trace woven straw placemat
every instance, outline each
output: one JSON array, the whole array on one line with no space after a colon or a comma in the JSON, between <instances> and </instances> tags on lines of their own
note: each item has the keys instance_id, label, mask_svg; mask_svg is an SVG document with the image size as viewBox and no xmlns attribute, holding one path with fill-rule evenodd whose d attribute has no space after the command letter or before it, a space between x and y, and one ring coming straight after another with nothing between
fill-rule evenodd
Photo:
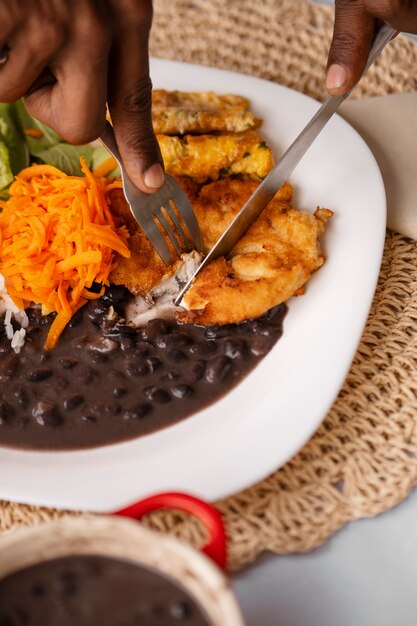
<instances>
[{"instance_id":1,"label":"woven straw placemat","mask_svg":"<svg viewBox=\"0 0 417 626\"><path fill-rule=\"evenodd\" d=\"M285 553L309 550L319 545L348 521L378 514L403 500L417 482L417 243L388 232L382 268L372 310L351 370L337 400L316 435L287 465L259 484L218 504L226 521L230 542L230 569L239 569L265 550ZM324 68L331 35L333 11L328 7L312 4L306 0L155 0L155 18L151 46L152 55L234 70L282 83L319 99L324 97ZM417 43L400 36L389 47L354 92L355 97L417 90ZM0 506L0 529L5 530L50 519L68 513L2 502ZM171 513L157 513L145 522L151 527L172 532L196 544L201 540L200 527L182 515Z\"/></svg>"}]
</instances>

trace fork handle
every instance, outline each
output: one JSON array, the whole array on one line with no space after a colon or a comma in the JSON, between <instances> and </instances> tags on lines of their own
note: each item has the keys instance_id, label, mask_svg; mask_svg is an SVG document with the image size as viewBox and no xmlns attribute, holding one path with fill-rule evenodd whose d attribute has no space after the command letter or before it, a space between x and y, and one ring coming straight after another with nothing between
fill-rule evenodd
<instances>
[{"instance_id":1,"label":"fork handle","mask_svg":"<svg viewBox=\"0 0 417 626\"><path fill-rule=\"evenodd\" d=\"M105 126L103 131L99 139L104 146L111 154L117 162L121 171L124 171L122 160L117 144L114 131L112 125L106 120Z\"/></svg>"}]
</instances>

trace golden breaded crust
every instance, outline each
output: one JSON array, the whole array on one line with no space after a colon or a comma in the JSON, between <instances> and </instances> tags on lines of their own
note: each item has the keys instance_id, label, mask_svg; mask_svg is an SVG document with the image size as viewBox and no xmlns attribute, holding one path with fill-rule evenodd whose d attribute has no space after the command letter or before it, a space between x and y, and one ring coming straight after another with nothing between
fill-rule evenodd
<instances>
[{"instance_id":1,"label":"golden breaded crust","mask_svg":"<svg viewBox=\"0 0 417 626\"><path fill-rule=\"evenodd\" d=\"M255 223L233 249L228 259L219 258L202 271L184 298L184 302L189 310L179 316L182 322L205 324L209 325L216 324L239 323L246 319L258 317L273 307L302 292L302 288L312 275L325 261L320 247L319 239L332 212L327 209L317 209L314 215L305 211L297 211L290 206L289 189L288 184L281 193L281 197L277 195Z\"/></svg>"},{"instance_id":2,"label":"golden breaded crust","mask_svg":"<svg viewBox=\"0 0 417 626\"><path fill-rule=\"evenodd\" d=\"M129 245L131 253L130 258L125 258L117 254L115 267L110 276L111 282L115 284L123 284L135 295L142 295L150 290L164 278L173 274L177 270L178 262L170 267L166 267L133 217L121 190L113 190L111 197L112 212L128 229L130 234ZM208 185L202 186L189 179L180 177L177 180L189 199L195 211L202 233L205 250L208 252L230 223L239 210L257 187L257 183L250 180L241 180L228 178L217 181ZM291 197L292 186L285 184L278 193L278 197L284 200ZM168 240L167 245L172 246Z\"/></svg>"},{"instance_id":3,"label":"golden breaded crust","mask_svg":"<svg viewBox=\"0 0 417 626\"><path fill-rule=\"evenodd\" d=\"M162 280L176 272L179 266L179 260L167 268L134 218L126 201L122 190L117 189L111 192L111 211L128 228L130 236L129 241L130 257L126 258L116 253L115 258L115 267L110 275L110 279L113 284L123 284L135 295L143 295L148 292ZM196 203L201 186L188 179L178 177L178 181L192 204ZM172 249L172 243L167 239L167 244L176 259L176 253Z\"/></svg>"},{"instance_id":4,"label":"golden breaded crust","mask_svg":"<svg viewBox=\"0 0 417 626\"><path fill-rule=\"evenodd\" d=\"M154 90L152 96L152 116L153 126L156 133L172 135L179 135L187 133L207 133L215 131L240 132L254 127L259 123L248 109L249 104L248 100L240 96L232 95L218 95L213 92L189 92Z\"/></svg>"},{"instance_id":5,"label":"golden breaded crust","mask_svg":"<svg viewBox=\"0 0 417 626\"><path fill-rule=\"evenodd\" d=\"M215 324L238 323L246 319L260 316L274 306L300 293L313 272L323 264L324 258L320 248L319 239L332 212L326 209L317 209L314 215L308 212L291 208L292 186L286 183L279 191L264 212L234 248L228 259L220 258L209 265L200 275L184 299L189 310L178 316L185 323ZM202 186L181 177L178 181L190 199L200 224L206 250L208 252L259 184L250 180L224 179ZM129 241L132 256L128 259L116 255L117 264L110 277L114 284L124 284L134 295L144 295L165 278L178 270L179 261L167 269L134 219L121 191L117 190L112 193L112 211L128 227L131 237Z\"/></svg>"},{"instance_id":6,"label":"golden breaded crust","mask_svg":"<svg viewBox=\"0 0 417 626\"><path fill-rule=\"evenodd\" d=\"M259 181L267 175L273 166L273 157L271 151L257 133L253 131L247 131L240 133L225 133L210 135L187 135L182 138L165 135L157 135L166 169L171 175L188 177L197 182L202 183L216 180L223 176L239 175Z\"/></svg>"},{"instance_id":7,"label":"golden breaded crust","mask_svg":"<svg viewBox=\"0 0 417 626\"><path fill-rule=\"evenodd\" d=\"M223 256L216 260L207 267L197 279L195 284L186 296L186 304L190 310L178 315L178 319L183 322L206 325L217 325L239 323L245 320L258 317L276 305L289 299L306 283L310 275L301 265L291 268L284 268L279 272L275 272L274 278L248 281L244 281L239 278Z\"/></svg>"},{"instance_id":8,"label":"golden breaded crust","mask_svg":"<svg viewBox=\"0 0 417 626\"><path fill-rule=\"evenodd\" d=\"M229 225L238 212L256 189L259 183L248 179L243 180L230 178L226 178L201 187L198 193L190 199L200 225L206 253L210 250ZM279 191L276 197L283 201L290 202L292 195L292 187L286 183Z\"/></svg>"},{"instance_id":9,"label":"golden breaded crust","mask_svg":"<svg viewBox=\"0 0 417 626\"><path fill-rule=\"evenodd\" d=\"M133 295L143 295L149 291L164 278L167 270L165 265L146 236L133 217L124 196L122 190L114 190L111 194L111 206L112 212L128 229L130 234L129 247L131 254L130 258L125 258L117 253L115 257L115 267L110 275L110 281L114 284L121 284L126 286ZM177 264L170 268L172 274L176 269Z\"/></svg>"}]
</instances>

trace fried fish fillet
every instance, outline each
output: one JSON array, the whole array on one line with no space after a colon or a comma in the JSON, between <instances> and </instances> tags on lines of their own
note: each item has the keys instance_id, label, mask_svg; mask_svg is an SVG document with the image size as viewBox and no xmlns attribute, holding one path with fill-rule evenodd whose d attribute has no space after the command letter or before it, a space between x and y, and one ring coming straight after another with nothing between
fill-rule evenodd
<instances>
[{"instance_id":1,"label":"fried fish fillet","mask_svg":"<svg viewBox=\"0 0 417 626\"><path fill-rule=\"evenodd\" d=\"M132 255L128 258L116 255L117 262L110 276L111 282L115 284L123 284L135 295L142 295L148 292L162 280L176 272L178 268L178 262L167 268L133 217L121 190L116 189L112 192L111 199L112 212L128 229L130 234L129 247ZM179 177L177 180L188 197L193 207L201 229L205 251L208 252L230 223L239 210L257 187L257 183L251 180L223 179L209 185L202 186L186 178ZM279 196L284 199L291 196L291 189L289 185L285 185L279 192Z\"/></svg>"},{"instance_id":2,"label":"fried fish fillet","mask_svg":"<svg viewBox=\"0 0 417 626\"><path fill-rule=\"evenodd\" d=\"M324 258L320 248L319 239L332 212L327 209L317 209L314 215L306 211L298 211L291 207L292 187L287 183L279 191L269 205L243 238L237 244L228 258L219 258L202 271L183 300L187 310L177 316L185 323L216 324L238 323L246 319L260 316L274 306L301 292L312 273L323 264ZM131 256L128 260L118 256L116 267L110 277L113 283L126 285L133 294L145 295L163 280L177 272L180 266L180 261L167 269L142 231L135 222L121 192L112 192L112 210L127 226L131 235L130 244ZM206 252L211 248L258 185L252 180L225 179L200 187L188 180L180 179L180 183L190 199L200 224Z\"/></svg>"},{"instance_id":3,"label":"fried fish fillet","mask_svg":"<svg viewBox=\"0 0 417 626\"><path fill-rule=\"evenodd\" d=\"M130 209L126 201L122 190L117 189L111 192L111 209L116 218L126 225L130 233L129 246L131 257L124 262L123 256L117 254L115 267L110 275L110 281L114 284L121 284L126 286L133 295L143 295L149 291L164 278L166 267L150 242L131 214ZM176 267L172 266L174 272Z\"/></svg>"},{"instance_id":4,"label":"fried fish fillet","mask_svg":"<svg viewBox=\"0 0 417 626\"><path fill-rule=\"evenodd\" d=\"M197 182L202 183L209 181L214 181L224 176L241 175L258 181L264 178L273 167L273 158L271 150L256 132L250 130L240 133L226 133L207 135L186 135L182 138L165 135L157 135L166 169L171 175L188 177Z\"/></svg>"},{"instance_id":5,"label":"fried fish fillet","mask_svg":"<svg viewBox=\"0 0 417 626\"><path fill-rule=\"evenodd\" d=\"M110 196L112 213L128 228L130 236L129 241L130 257L126 258L116 253L116 261L115 266L110 275L110 281L114 284L121 284L126 286L133 295L144 295L166 278L176 273L181 262L179 260L169 267L165 265L144 233L132 215L121 189L114 189ZM192 204L197 200L200 186L187 179L179 178L178 181ZM173 252L176 259L176 253L172 249L172 244L167 239L167 245Z\"/></svg>"},{"instance_id":6,"label":"fried fish fillet","mask_svg":"<svg viewBox=\"0 0 417 626\"><path fill-rule=\"evenodd\" d=\"M240 132L254 127L258 124L253 114L248 110L249 104L248 100L240 96L234 95L218 95L213 92L187 92L160 90L154 90L152 94L152 120L155 133L171 135L178 135L186 133L206 133L217 131Z\"/></svg>"},{"instance_id":7,"label":"fried fish fillet","mask_svg":"<svg viewBox=\"0 0 417 626\"><path fill-rule=\"evenodd\" d=\"M233 219L258 186L259 182L247 179L245 180L226 178L204 186L200 187L199 191L189 195L189 191L184 186L184 181L180 181L191 202L197 217L200 226L206 253L210 250L229 225ZM276 198L284 202L290 202L292 197L292 187L286 183L277 193Z\"/></svg>"},{"instance_id":8,"label":"fried fish fillet","mask_svg":"<svg viewBox=\"0 0 417 626\"><path fill-rule=\"evenodd\" d=\"M298 211L291 207L291 187L287 184L275 197L246 234L233 249L228 258L221 257L206 267L197 278L183 300L188 310L178 316L182 321L188 323L197 323L206 325L236 323L252 318L258 317L273 307L288 300L291 296L301 294L304 286L314 272L322 266L324 259L319 242L319 238L332 214L331 210L319 208L312 214L306 211ZM217 183L205 187L205 193L216 197L218 191L212 189Z\"/></svg>"}]
</instances>

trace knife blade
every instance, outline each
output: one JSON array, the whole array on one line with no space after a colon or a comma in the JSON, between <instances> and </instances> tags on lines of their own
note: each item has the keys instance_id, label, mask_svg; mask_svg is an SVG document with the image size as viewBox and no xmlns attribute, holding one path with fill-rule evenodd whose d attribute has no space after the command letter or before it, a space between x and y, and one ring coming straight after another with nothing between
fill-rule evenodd
<instances>
[{"instance_id":1,"label":"knife blade","mask_svg":"<svg viewBox=\"0 0 417 626\"><path fill-rule=\"evenodd\" d=\"M175 301L175 305L179 305L183 297L197 276L207 265L220 256L227 256L234 246L266 207L279 189L287 180L318 135L345 99L350 95L350 91L345 94L337 96L329 96L297 137L248 200L200 264L197 269L181 290ZM384 24L378 33L372 46L364 72L366 72L385 47L399 32Z\"/></svg>"}]
</instances>

